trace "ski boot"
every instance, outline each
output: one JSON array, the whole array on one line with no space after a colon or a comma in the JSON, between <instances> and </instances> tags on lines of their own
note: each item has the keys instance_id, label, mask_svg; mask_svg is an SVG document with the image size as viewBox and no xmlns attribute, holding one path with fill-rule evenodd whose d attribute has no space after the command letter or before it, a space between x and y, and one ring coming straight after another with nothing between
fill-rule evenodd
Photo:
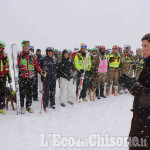
<instances>
[{"instance_id":1,"label":"ski boot","mask_svg":"<svg viewBox=\"0 0 150 150\"><path fill-rule=\"evenodd\" d=\"M6 111L4 109L0 109L0 114L1 112L4 116L6 113Z\"/></svg>"}]
</instances>

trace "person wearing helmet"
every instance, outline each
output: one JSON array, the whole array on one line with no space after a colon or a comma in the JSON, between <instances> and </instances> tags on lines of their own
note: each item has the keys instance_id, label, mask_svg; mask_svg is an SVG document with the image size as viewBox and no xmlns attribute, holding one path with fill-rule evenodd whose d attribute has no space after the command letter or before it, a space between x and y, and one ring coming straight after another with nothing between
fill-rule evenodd
<instances>
[{"instance_id":1,"label":"person wearing helmet","mask_svg":"<svg viewBox=\"0 0 150 150\"><path fill-rule=\"evenodd\" d=\"M141 72L143 68L144 60L144 59L142 55L142 50L143 49L140 48L136 49L136 70L135 75L136 73L136 79L138 79Z\"/></svg>"},{"instance_id":2,"label":"person wearing helmet","mask_svg":"<svg viewBox=\"0 0 150 150\"><path fill-rule=\"evenodd\" d=\"M33 81L35 73L35 67L39 73L44 76L46 76L45 71L44 73L38 64L36 56L32 53L31 53L29 49L30 43L30 41L23 40L22 43L22 52L18 53L17 59L18 63L19 73L19 85L20 93L21 111L23 115L25 112L24 107L26 107L26 110L31 113L33 113L33 109L31 108L32 102L32 97ZM24 100L26 96L26 106L24 106Z\"/></svg>"},{"instance_id":3,"label":"person wearing helmet","mask_svg":"<svg viewBox=\"0 0 150 150\"><path fill-rule=\"evenodd\" d=\"M64 49L62 53L62 59L58 66L60 81L60 90L59 101L61 106L64 107L66 106L66 100L69 104L73 105L74 104L73 97L73 91L72 93L73 86L73 82L74 66L72 61L69 57L69 53L67 49Z\"/></svg>"},{"instance_id":4,"label":"person wearing helmet","mask_svg":"<svg viewBox=\"0 0 150 150\"><path fill-rule=\"evenodd\" d=\"M121 73L123 73L131 77L132 77L133 70L132 69L132 59L131 50L131 46L129 45L125 45L124 48L124 53L121 57L121 65L123 72Z\"/></svg>"},{"instance_id":5,"label":"person wearing helmet","mask_svg":"<svg viewBox=\"0 0 150 150\"><path fill-rule=\"evenodd\" d=\"M132 65L133 59L132 55L131 54L131 46L127 44L125 45L124 46L124 51L121 55L120 53L121 68L121 71L119 76L122 76L120 75L125 74L131 77L132 77L133 71ZM126 93L129 91L126 89L122 89L119 85L119 93L121 94L125 92Z\"/></svg>"},{"instance_id":6,"label":"person wearing helmet","mask_svg":"<svg viewBox=\"0 0 150 150\"><path fill-rule=\"evenodd\" d=\"M29 48L30 52L34 53L34 47L33 46L29 46Z\"/></svg>"},{"instance_id":7,"label":"person wearing helmet","mask_svg":"<svg viewBox=\"0 0 150 150\"><path fill-rule=\"evenodd\" d=\"M99 58L98 65L98 83L96 95L97 95L98 99L100 99L100 97L105 98L107 98L104 93L105 93L104 89L104 85L106 81L106 79L108 68L108 62L107 55L105 53L105 46L102 45L98 47L98 54Z\"/></svg>"},{"instance_id":8,"label":"person wearing helmet","mask_svg":"<svg viewBox=\"0 0 150 150\"><path fill-rule=\"evenodd\" d=\"M46 56L40 60L40 65L41 67L46 73L47 74L45 78L42 78L43 86L43 92L44 92L42 100L43 100L44 111L47 111L48 109L48 104L50 100L50 107L53 109L55 109L55 93L56 85L57 69L57 58L53 55L54 51L54 48L53 47L49 47L47 48L46 49Z\"/></svg>"},{"instance_id":9,"label":"person wearing helmet","mask_svg":"<svg viewBox=\"0 0 150 150\"><path fill-rule=\"evenodd\" d=\"M108 69L109 73L108 71L108 79L106 89L106 96L109 96L110 94L110 87L112 83L112 95L117 96L118 96L116 86L118 86L119 69L120 65L120 55L118 53L118 46L116 45L115 44L112 48L112 52L111 54L107 56L108 62L109 71Z\"/></svg>"},{"instance_id":10,"label":"person wearing helmet","mask_svg":"<svg viewBox=\"0 0 150 150\"><path fill-rule=\"evenodd\" d=\"M80 47L81 49L75 56L74 60L75 64L75 68L77 69L77 83L76 94L78 93L78 89L80 82L81 75L85 72L85 77L83 81L83 86L79 97L79 101L82 97L83 101L89 101L86 98L87 87L88 87L90 75L91 67L91 56L89 55L87 59L86 69L84 71L84 65L86 60L85 59L87 54L86 50L87 52L87 45L85 43L81 43Z\"/></svg>"},{"instance_id":11,"label":"person wearing helmet","mask_svg":"<svg viewBox=\"0 0 150 150\"><path fill-rule=\"evenodd\" d=\"M6 82L7 78L8 78L8 82L11 83L12 81L12 79L9 67L9 60L8 56L4 51L4 50L6 46L5 42L4 41L0 41L0 69L1 67L0 74L0 88L1 86L0 91L0 113L5 114L6 114L6 111L4 110L5 108L5 98Z\"/></svg>"}]
</instances>

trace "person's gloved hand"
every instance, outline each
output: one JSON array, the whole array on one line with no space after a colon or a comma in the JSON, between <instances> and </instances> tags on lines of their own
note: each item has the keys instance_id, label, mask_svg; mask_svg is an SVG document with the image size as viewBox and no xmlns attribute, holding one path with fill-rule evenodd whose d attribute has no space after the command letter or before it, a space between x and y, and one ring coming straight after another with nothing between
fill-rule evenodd
<instances>
[{"instance_id":1,"label":"person's gloved hand","mask_svg":"<svg viewBox=\"0 0 150 150\"><path fill-rule=\"evenodd\" d=\"M41 75L45 77L46 77L46 72L42 71L41 70Z\"/></svg>"},{"instance_id":2,"label":"person's gloved hand","mask_svg":"<svg viewBox=\"0 0 150 150\"><path fill-rule=\"evenodd\" d=\"M123 87L128 89L129 90L130 90L132 86L136 83L136 78L131 78L124 74L123 74L119 77L118 81L119 85Z\"/></svg>"}]
</instances>

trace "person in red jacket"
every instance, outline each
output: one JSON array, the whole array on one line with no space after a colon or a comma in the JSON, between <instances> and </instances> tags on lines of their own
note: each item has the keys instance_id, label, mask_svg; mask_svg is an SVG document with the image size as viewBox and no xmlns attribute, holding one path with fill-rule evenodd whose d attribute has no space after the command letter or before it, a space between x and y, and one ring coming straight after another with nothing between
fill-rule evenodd
<instances>
[{"instance_id":1,"label":"person in red jacket","mask_svg":"<svg viewBox=\"0 0 150 150\"><path fill-rule=\"evenodd\" d=\"M32 105L32 96L33 82L35 74L35 69L34 71L35 67L40 74L41 72L41 75L46 76L46 73L42 71L42 70L38 64L37 59L35 55L29 51L29 47L30 43L31 42L23 40L22 42L22 46L23 48L22 52L18 53L17 62L18 60L19 74L19 79L20 97L21 107L21 111L24 115L25 112L24 107L24 101L26 97L26 110L31 113L33 113L33 111L30 106Z\"/></svg>"},{"instance_id":2,"label":"person in red jacket","mask_svg":"<svg viewBox=\"0 0 150 150\"><path fill-rule=\"evenodd\" d=\"M0 113L5 114L6 114L6 111L4 110L5 106L5 97L6 81L8 77L8 82L11 83L12 81L12 80L9 68L9 59L7 55L7 53L6 55L4 51L5 47L5 42L1 41L0 42Z\"/></svg>"}]
</instances>

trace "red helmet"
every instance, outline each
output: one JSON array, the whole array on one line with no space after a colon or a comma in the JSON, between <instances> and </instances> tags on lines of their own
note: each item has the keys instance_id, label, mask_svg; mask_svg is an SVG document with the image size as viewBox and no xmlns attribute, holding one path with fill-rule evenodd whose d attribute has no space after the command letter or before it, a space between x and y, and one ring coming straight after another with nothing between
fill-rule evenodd
<instances>
[{"instance_id":1,"label":"red helmet","mask_svg":"<svg viewBox=\"0 0 150 150\"><path fill-rule=\"evenodd\" d=\"M118 49L120 48L116 45L115 45L111 48L114 49Z\"/></svg>"}]
</instances>

